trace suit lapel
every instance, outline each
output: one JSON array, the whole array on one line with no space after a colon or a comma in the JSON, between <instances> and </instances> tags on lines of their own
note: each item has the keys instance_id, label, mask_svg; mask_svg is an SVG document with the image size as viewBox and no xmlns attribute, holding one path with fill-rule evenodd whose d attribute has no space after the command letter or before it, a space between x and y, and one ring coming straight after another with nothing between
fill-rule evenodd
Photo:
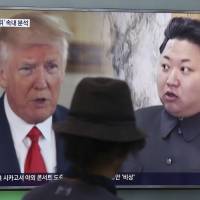
<instances>
[{"instance_id":1,"label":"suit lapel","mask_svg":"<svg viewBox=\"0 0 200 200\"><path fill-rule=\"evenodd\" d=\"M55 133L56 143L56 151L57 161L56 172L61 173L63 173L68 170L70 164L69 162L65 160L64 155L64 142L62 138L62 137ZM53 119L53 124L59 121L66 120L68 114L68 110L65 108L58 106L57 107L55 114L54 112Z\"/></svg>"},{"instance_id":2,"label":"suit lapel","mask_svg":"<svg viewBox=\"0 0 200 200\"><path fill-rule=\"evenodd\" d=\"M20 173L20 169L13 141L11 133L10 128L5 112L3 98L4 98L4 94L0 99L0 159L1 163L0 164L0 173Z\"/></svg>"}]
</instances>

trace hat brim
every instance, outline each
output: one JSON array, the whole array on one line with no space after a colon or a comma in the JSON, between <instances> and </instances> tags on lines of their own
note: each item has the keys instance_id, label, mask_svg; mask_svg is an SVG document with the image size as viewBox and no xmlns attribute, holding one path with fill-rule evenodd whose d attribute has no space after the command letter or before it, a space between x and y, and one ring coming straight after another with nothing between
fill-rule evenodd
<instances>
[{"instance_id":1,"label":"hat brim","mask_svg":"<svg viewBox=\"0 0 200 200\"><path fill-rule=\"evenodd\" d=\"M119 122L104 122L106 123L100 122L102 123L93 122L85 120L81 120L74 117L68 116L68 120L60 122L54 124L54 128L55 132L63 134L68 134L73 135L90 138L106 141L121 142L128 142L141 140L145 138L145 134L138 129L137 129L135 124L133 121Z\"/></svg>"}]
</instances>

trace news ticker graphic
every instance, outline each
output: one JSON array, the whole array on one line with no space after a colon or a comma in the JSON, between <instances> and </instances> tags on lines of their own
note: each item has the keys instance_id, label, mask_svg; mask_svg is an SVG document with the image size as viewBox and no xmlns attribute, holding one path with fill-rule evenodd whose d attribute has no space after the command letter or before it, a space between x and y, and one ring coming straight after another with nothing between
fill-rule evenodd
<instances>
[{"instance_id":1,"label":"news ticker graphic","mask_svg":"<svg viewBox=\"0 0 200 200\"><path fill-rule=\"evenodd\" d=\"M19 27L26 28L30 27L30 19L14 19L4 18L0 18L0 27L11 27L15 28Z\"/></svg>"},{"instance_id":2,"label":"news ticker graphic","mask_svg":"<svg viewBox=\"0 0 200 200\"><path fill-rule=\"evenodd\" d=\"M120 188L140 187L140 188L144 187L153 186L176 186L180 187L183 186L200 187L200 173L117 173L113 179L114 182L117 187L118 188L122 187ZM47 183L51 181L57 181L61 180L66 176L63 174L48 173L46 174L0 174L0 189L3 189L4 187L15 186L25 187L28 186L39 186L43 184Z\"/></svg>"},{"instance_id":3,"label":"news ticker graphic","mask_svg":"<svg viewBox=\"0 0 200 200\"><path fill-rule=\"evenodd\" d=\"M177 187L186 186L195 186L200 187L200 173L196 173L192 172L188 173L182 173L170 172L162 173L158 172L160 173L120 173L116 174L113 180L117 187L118 186L124 186L124 188L127 186L138 186L142 187L142 186L146 187L151 186L179 186Z\"/></svg>"},{"instance_id":4,"label":"news ticker graphic","mask_svg":"<svg viewBox=\"0 0 200 200\"><path fill-rule=\"evenodd\" d=\"M0 174L0 186L38 186L47 183L51 181L55 181L62 180L64 176L63 174L48 173L42 174L27 174L21 173L19 174Z\"/></svg>"}]
</instances>

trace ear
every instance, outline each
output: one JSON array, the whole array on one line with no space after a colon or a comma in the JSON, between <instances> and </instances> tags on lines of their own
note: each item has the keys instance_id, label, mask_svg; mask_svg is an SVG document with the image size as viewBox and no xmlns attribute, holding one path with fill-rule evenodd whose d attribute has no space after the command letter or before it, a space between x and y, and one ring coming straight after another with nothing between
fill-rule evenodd
<instances>
[{"instance_id":1,"label":"ear","mask_svg":"<svg viewBox=\"0 0 200 200\"><path fill-rule=\"evenodd\" d=\"M1 66L0 69L0 86L5 90L7 86L7 75L5 67L7 66Z\"/></svg>"}]
</instances>

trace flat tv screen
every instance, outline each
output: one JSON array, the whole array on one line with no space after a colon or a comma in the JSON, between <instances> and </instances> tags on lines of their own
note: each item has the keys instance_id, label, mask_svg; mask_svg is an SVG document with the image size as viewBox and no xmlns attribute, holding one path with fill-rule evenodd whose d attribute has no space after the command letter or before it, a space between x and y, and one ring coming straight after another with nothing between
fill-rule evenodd
<instances>
[{"instance_id":1,"label":"flat tv screen","mask_svg":"<svg viewBox=\"0 0 200 200\"><path fill-rule=\"evenodd\" d=\"M200 106L194 98L200 98L200 65L197 61L200 57L200 40L187 35L187 31L183 31L182 35L167 37L164 33L171 20L175 18L179 20L183 18L200 20L200 14L183 12L163 13L156 11L152 12L132 10L127 11L113 10L29 10L4 9L0 11L0 39L3 37L4 29L29 29L31 25L31 19L12 19L17 14L31 12L44 13L60 21L54 25L67 26L69 31L69 50L64 79L59 96L59 104L69 108L72 96L77 83L84 77L111 77L124 80L128 83L131 91L134 108L136 112L136 120L140 129L146 133L147 141L144 150L133 156L129 155L123 166L113 179L118 188L175 187L200 187L200 159L199 155L200 149L200 115ZM63 174L52 171L46 174L24 174L24 170L20 163L21 161L20 153L16 150L17 146L13 133L13 122L7 119L8 112L2 107L0 117L1 124L8 124L0 128L0 146L2 158L11 163L7 171L0 171L0 188L27 188L42 184L52 180L58 180L63 178ZM4 100L7 92L4 77L1 77L2 106L6 106ZM4 65L3 58L8 55L3 55L3 47L1 42L0 56L2 69ZM143 114L141 110L150 110L154 108L153 115ZM9 170L15 160L19 170ZM182 25L174 30L178 35L181 31ZM5 140L5 134L9 134L9 140ZM0 169L4 162L1 158ZM191 26L188 21L184 24ZM18 38L19 42L25 38Z\"/></svg>"}]
</instances>

